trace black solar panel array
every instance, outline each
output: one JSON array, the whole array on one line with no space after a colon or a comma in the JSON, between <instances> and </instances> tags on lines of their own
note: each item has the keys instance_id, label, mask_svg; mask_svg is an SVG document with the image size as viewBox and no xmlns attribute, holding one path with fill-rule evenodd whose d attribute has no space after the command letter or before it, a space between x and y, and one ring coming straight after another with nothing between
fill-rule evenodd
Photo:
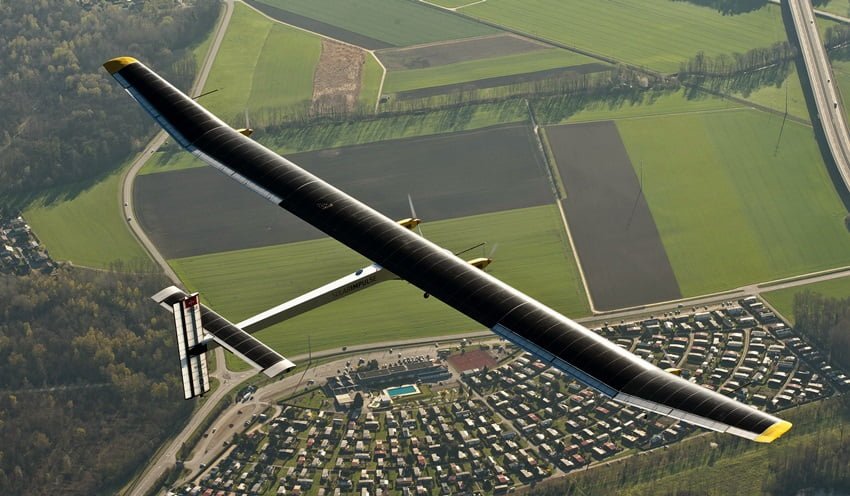
<instances>
[{"instance_id":1,"label":"black solar panel array","mask_svg":"<svg viewBox=\"0 0 850 496\"><path fill-rule=\"evenodd\" d=\"M264 370L271 367L284 359L282 356L249 334L235 326L212 310L202 305L201 310L202 327L208 332L255 363ZM170 306L186 297L186 293L176 290L162 301Z\"/></svg>"},{"instance_id":2,"label":"black solar panel array","mask_svg":"<svg viewBox=\"0 0 850 496\"><path fill-rule=\"evenodd\" d=\"M281 200L279 205L378 264L489 328L499 324L524 340L540 347L608 387L600 389L609 394L613 390L753 433L761 433L778 422L776 418L667 373L649 364L452 255L246 137L236 132L169 85L141 63L125 66L118 74L171 123L178 133L188 141L187 150L200 152L237 173Z\"/></svg>"}]
</instances>

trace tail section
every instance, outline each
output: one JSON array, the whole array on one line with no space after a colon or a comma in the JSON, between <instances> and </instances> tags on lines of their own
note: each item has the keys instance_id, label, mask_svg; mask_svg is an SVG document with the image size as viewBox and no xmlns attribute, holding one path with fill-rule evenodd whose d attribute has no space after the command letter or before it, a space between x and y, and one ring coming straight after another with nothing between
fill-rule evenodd
<instances>
[{"instance_id":1,"label":"tail section","mask_svg":"<svg viewBox=\"0 0 850 496\"><path fill-rule=\"evenodd\" d=\"M203 341L204 335L201 308L198 292L175 301L171 306L173 314L177 339L178 350L185 400L200 396L209 391L210 387L208 371L205 353L207 348Z\"/></svg>"},{"instance_id":2,"label":"tail section","mask_svg":"<svg viewBox=\"0 0 850 496\"><path fill-rule=\"evenodd\" d=\"M201 304L197 292L190 295L174 286L164 289L152 297L160 305L173 312L184 391L184 398L189 399L200 396L209 391L209 379L205 354L214 343L223 347L269 377L273 377L294 368L296 365L220 315Z\"/></svg>"}]
</instances>

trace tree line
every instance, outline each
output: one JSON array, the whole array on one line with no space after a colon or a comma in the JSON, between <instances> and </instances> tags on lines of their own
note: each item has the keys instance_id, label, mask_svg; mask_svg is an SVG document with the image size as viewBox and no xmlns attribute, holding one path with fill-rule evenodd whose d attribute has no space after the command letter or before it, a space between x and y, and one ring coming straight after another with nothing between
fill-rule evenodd
<instances>
[{"instance_id":1,"label":"tree line","mask_svg":"<svg viewBox=\"0 0 850 496\"><path fill-rule=\"evenodd\" d=\"M794 294L794 310L796 330L811 340L821 349L827 351L829 360L846 370L850 369L850 298L832 298L812 291L808 290Z\"/></svg>"},{"instance_id":2,"label":"tree line","mask_svg":"<svg viewBox=\"0 0 850 496\"><path fill-rule=\"evenodd\" d=\"M133 2L131 9L123 2L89 2L76 0L0 1L0 113L0 198L15 193L26 193L83 180L90 180L107 171L113 170L153 132L153 125L100 66L103 62L116 56L132 55L144 61L154 62L165 76L180 87L188 88L197 67L190 48L212 29L220 7L216 0L194 0L186 3L173 0L150 0Z\"/></svg>"},{"instance_id":3,"label":"tree line","mask_svg":"<svg viewBox=\"0 0 850 496\"><path fill-rule=\"evenodd\" d=\"M192 403L183 401L173 334L168 315L148 298L168 282L160 274L126 274L78 269L61 269L51 277L35 273L25 277L0 276L0 468L0 494L112 494L139 468L166 438L184 425L192 409Z\"/></svg>"}]
</instances>

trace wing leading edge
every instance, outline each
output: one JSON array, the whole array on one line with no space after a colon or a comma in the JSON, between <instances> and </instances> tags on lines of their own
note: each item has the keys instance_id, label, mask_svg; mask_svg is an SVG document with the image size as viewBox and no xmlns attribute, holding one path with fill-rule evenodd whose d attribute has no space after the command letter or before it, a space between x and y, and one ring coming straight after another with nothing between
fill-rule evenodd
<instances>
[{"instance_id":1,"label":"wing leading edge","mask_svg":"<svg viewBox=\"0 0 850 496\"><path fill-rule=\"evenodd\" d=\"M236 131L172 86L143 64L130 57L121 57L105 62L104 67L163 128L186 150L274 203L287 210L376 263L532 353L545 362L566 372L615 400L717 431L729 433L760 442L771 442L791 428L790 423L667 373L622 349L584 327L449 253Z\"/></svg>"}]
</instances>

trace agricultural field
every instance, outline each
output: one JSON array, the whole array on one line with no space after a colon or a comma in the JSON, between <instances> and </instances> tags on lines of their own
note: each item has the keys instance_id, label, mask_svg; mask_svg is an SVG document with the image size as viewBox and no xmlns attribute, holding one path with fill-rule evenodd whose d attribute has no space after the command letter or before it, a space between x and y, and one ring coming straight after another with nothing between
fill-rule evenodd
<instances>
[{"instance_id":1,"label":"agricultural field","mask_svg":"<svg viewBox=\"0 0 850 496\"><path fill-rule=\"evenodd\" d=\"M263 0L259 2L252 0L250 4L255 5L261 3L277 8L278 12L269 14L289 23L315 32L369 49L387 48L393 46L405 46L495 34L499 30L407 0L349 0L342 2L331 0ZM349 36L352 33L367 40Z\"/></svg>"},{"instance_id":2,"label":"agricultural field","mask_svg":"<svg viewBox=\"0 0 850 496\"><path fill-rule=\"evenodd\" d=\"M573 317L585 316L589 311L580 279L567 243L557 207L550 205L492 213L423 224L424 234L431 240L449 249L459 250L487 241L487 247L468 255L474 257L489 253L496 244L495 261L487 270L495 276L562 312ZM237 321L337 278L367 264L366 260L333 240L324 239L174 260L170 262L189 289L201 291L203 299L228 318ZM313 351L370 342L442 335L481 329L479 325L432 298L424 300L420 291L406 282L385 283L261 332L258 337L276 349L290 356L306 352L307 342L304 334L310 332ZM235 365L235 361L228 361L228 367Z\"/></svg>"},{"instance_id":3,"label":"agricultural field","mask_svg":"<svg viewBox=\"0 0 850 496\"><path fill-rule=\"evenodd\" d=\"M479 0L428 0L430 3L451 9L454 8L454 9L468 5Z\"/></svg>"},{"instance_id":4,"label":"agricultural field","mask_svg":"<svg viewBox=\"0 0 850 496\"><path fill-rule=\"evenodd\" d=\"M375 52L388 70L422 69L482 59L499 57L555 49L550 45L544 44L534 40L507 33L471 38L400 48L380 50Z\"/></svg>"},{"instance_id":5,"label":"agricultural field","mask_svg":"<svg viewBox=\"0 0 850 496\"><path fill-rule=\"evenodd\" d=\"M813 2L813 4L816 10L824 11L841 16L850 16L850 6L846 0L824 0Z\"/></svg>"},{"instance_id":6,"label":"agricultural field","mask_svg":"<svg viewBox=\"0 0 850 496\"><path fill-rule=\"evenodd\" d=\"M437 86L445 86L459 83L472 82L483 79L542 71L552 69L586 65L596 63L594 59L561 49L544 49L533 52L508 55L490 58L486 58L424 68L388 71L383 93L387 94Z\"/></svg>"},{"instance_id":7,"label":"agricultural field","mask_svg":"<svg viewBox=\"0 0 850 496\"><path fill-rule=\"evenodd\" d=\"M427 221L445 219L547 204L554 201L544 165L537 152L529 125L512 125L462 133L437 135L289 155L291 160L387 215L398 219L410 217L407 194L415 201L418 216ZM138 221L166 258L177 258L320 238L321 233L210 167L201 168L141 176L137 179L135 193ZM175 210L192 222L174 223Z\"/></svg>"},{"instance_id":8,"label":"agricultural field","mask_svg":"<svg viewBox=\"0 0 850 496\"><path fill-rule=\"evenodd\" d=\"M373 109L377 103L381 84L385 72L378 61L373 54L366 54L365 61L362 70L362 78L360 87L359 102L367 108Z\"/></svg>"},{"instance_id":9,"label":"agricultural field","mask_svg":"<svg viewBox=\"0 0 850 496\"><path fill-rule=\"evenodd\" d=\"M647 119L618 121L617 126L634 167L642 167L643 190L683 295L690 296L724 290L750 283L771 280L850 264L850 235L842 224L846 212L832 184L810 127L790 121L783 123L782 117L751 110L664 116Z\"/></svg>"},{"instance_id":10,"label":"agricultural field","mask_svg":"<svg viewBox=\"0 0 850 496\"><path fill-rule=\"evenodd\" d=\"M237 3L229 26L203 91L218 90L201 98L202 104L223 119L241 127L244 123L244 112L259 118L265 109L287 107L310 102L313 92L313 77L321 52L321 38L290 27L273 22L241 3Z\"/></svg>"},{"instance_id":11,"label":"agricultural field","mask_svg":"<svg viewBox=\"0 0 850 496\"><path fill-rule=\"evenodd\" d=\"M724 15L716 10L684 1L674 3L667 0L622 0L617 2L615 13L610 2L589 2L578 0L490 0L461 9L464 14L484 19L491 22L630 64L666 73L677 72L680 64L701 51L710 57L724 53L744 52L755 47L765 47L787 38L778 5L768 4L755 11L734 15Z\"/></svg>"},{"instance_id":12,"label":"agricultural field","mask_svg":"<svg viewBox=\"0 0 850 496\"><path fill-rule=\"evenodd\" d=\"M810 291L824 295L833 298L850 298L850 277L843 277L825 281L767 292L761 294L771 305L793 324L795 322L794 305L794 296L798 293L806 291Z\"/></svg>"},{"instance_id":13,"label":"agricultural field","mask_svg":"<svg viewBox=\"0 0 850 496\"><path fill-rule=\"evenodd\" d=\"M793 63L786 77L779 81L756 81L751 88L741 85L726 90L732 95L775 110L784 113L787 105L787 111L789 115L808 122L810 117L800 78ZM837 68L836 75L840 83L842 78L838 74ZM850 84L850 76L845 80Z\"/></svg>"},{"instance_id":14,"label":"agricultural field","mask_svg":"<svg viewBox=\"0 0 850 496\"><path fill-rule=\"evenodd\" d=\"M640 179L634 169L614 123L610 120L592 123L568 125L546 128L546 134L567 196L563 203L570 225L570 230L595 308L599 310L611 310L682 298L679 287L652 216L640 188Z\"/></svg>"},{"instance_id":15,"label":"agricultural field","mask_svg":"<svg viewBox=\"0 0 850 496\"><path fill-rule=\"evenodd\" d=\"M605 120L640 119L650 118L658 116L691 113L719 112L742 109L740 103L710 95L704 92L690 92L683 89L675 91L642 91L629 94L615 94L608 97L588 99L582 96L559 96L543 98L534 102L535 112L540 123L552 125L566 123L588 122Z\"/></svg>"},{"instance_id":16,"label":"agricultural field","mask_svg":"<svg viewBox=\"0 0 850 496\"><path fill-rule=\"evenodd\" d=\"M256 132L253 137L263 144L282 154L286 154L405 138L466 131L528 120L528 113L524 103L517 100L489 104L471 105L459 108L418 113L386 116L370 119L335 122L322 122L284 127L271 133ZM146 174L171 171L204 166L203 162L188 153L173 150L155 153L139 173Z\"/></svg>"},{"instance_id":17,"label":"agricultural field","mask_svg":"<svg viewBox=\"0 0 850 496\"><path fill-rule=\"evenodd\" d=\"M37 200L28 206L23 215L54 260L71 261L75 265L97 268L107 268L118 261L128 267L148 267L153 263L131 233L122 214L119 201L120 180L126 166L94 185L67 198Z\"/></svg>"}]
</instances>

